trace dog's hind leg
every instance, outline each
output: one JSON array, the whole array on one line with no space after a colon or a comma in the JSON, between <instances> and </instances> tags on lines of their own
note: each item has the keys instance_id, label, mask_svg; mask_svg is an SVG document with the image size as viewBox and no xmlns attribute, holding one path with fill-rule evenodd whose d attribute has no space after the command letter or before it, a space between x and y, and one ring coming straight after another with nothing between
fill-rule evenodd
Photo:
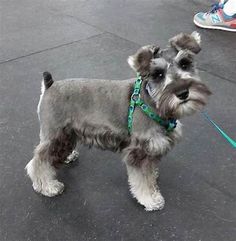
<instances>
[{"instance_id":1,"label":"dog's hind leg","mask_svg":"<svg viewBox=\"0 0 236 241\"><path fill-rule=\"evenodd\" d=\"M134 153L129 153L125 158L125 162L127 167L128 177L128 181L130 186L130 190L132 194L137 200L141 204L146 208L144 209L148 211L157 210L161 210L164 206L165 202L163 197L161 194L157 184L158 171L156 161L150 160L146 157L140 161L139 165L134 165L134 163L130 163L130 158L136 157L131 155ZM136 156L137 159L141 156Z\"/></svg>"},{"instance_id":2,"label":"dog's hind leg","mask_svg":"<svg viewBox=\"0 0 236 241\"><path fill-rule=\"evenodd\" d=\"M33 183L33 187L35 191L43 194L43 195L51 197L56 195L62 193L64 188L64 184L60 182L56 179L56 171L55 167L53 167L49 160L48 151L50 144L45 142L40 144L36 147L34 156L32 160L28 163L26 167L27 173L31 179Z\"/></svg>"},{"instance_id":3,"label":"dog's hind leg","mask_svg":"<svg viewBox=\"0 0 236 241\"><path fill-rule=\"evenodd\" d=\"M63 163L64 161L74 148L76 143L75 135L74 135L73 131L69 131L65 128L59 131L58 131L56 135L52 139L47 141L45 140L38 145L35 150L33 159L27 164L26 168L27 172L33 183L33 187L35 191L47 196L51 197L62 193L64 188L64 184L60 182L56 179L56 167L58 167L60 163Z\"/></svg>"}]
</instances>

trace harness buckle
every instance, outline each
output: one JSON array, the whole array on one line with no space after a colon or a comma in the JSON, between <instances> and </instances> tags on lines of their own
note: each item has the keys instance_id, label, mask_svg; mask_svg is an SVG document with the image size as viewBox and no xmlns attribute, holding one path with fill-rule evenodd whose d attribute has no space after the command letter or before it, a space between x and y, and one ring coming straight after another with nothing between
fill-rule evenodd
<instances>
[{"instance_id":1,"label":"harness buckle","mask_svg":"<svg viewBox=\"0 0 236 241\"><path fill-rule=\"evenodd\" d=\"M140 99L140 94L133 93L131 97L132 100L136 102Z\"/></svg>"}]
</instances>

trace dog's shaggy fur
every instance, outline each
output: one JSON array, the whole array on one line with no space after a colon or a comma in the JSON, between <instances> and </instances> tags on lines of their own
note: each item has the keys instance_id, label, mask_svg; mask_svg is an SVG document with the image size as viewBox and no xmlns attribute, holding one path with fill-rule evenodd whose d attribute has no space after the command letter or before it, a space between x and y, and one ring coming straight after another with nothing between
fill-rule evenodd
<instances>
[{"instance_id":1,"label":"dog's shaggy fur","mask_svg":"<svg viewBox=\"0 0 236 241\"><path fill-rule=\"evenodd\" d=\"M148 210L157 210L164 208L164 201L156 182L158 174L157 164L161 157L166 154L181 137L181 125L179 120L176 128L171 132L167 132L166 129L149 118L137 107L134 113L132 134L128 135L127 124L128 107L133 88L135 79L124 80L120 81L87 79L75 79L54 81L50 73L45 72L42 87L42 92L38 107L38 112L40 123L40 144L36 147L33 158L26 166L27 172L33 183L34 190L50 197L61 193L65 186L56 179L56 168L67 159L71 160L76 154L74 150L77 144L83 144L120 152L127 167L129 184L132 195ZM200 50L200 35L195 32L190 35L180 34L171 39L168 47L163 50L156 46L145 46L138 50L136 54L128 58L129 65L142 76L141 98L149 105L164 119L174 118L178 119L202 108L205 104L210 91L200 79L194 64L194 57Z\"/></svg>"}]
</instances>

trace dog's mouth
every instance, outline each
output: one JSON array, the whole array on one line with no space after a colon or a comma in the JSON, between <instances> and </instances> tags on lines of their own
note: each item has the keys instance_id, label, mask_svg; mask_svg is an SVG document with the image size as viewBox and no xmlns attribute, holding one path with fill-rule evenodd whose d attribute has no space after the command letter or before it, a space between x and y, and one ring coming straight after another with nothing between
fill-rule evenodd
<instances>
[{"instance_id":1,"label":"dog's mouth","mask_svg":"<svg viewBox=\"0 0 236 241\"><path fill-rule=\"evenodd\" d=\"M180 105L184 104L190 101L190 99L185 99L187 100L183 100L181 103L180 101Z\"/></svg>"},{"instance_id":2,"label":"dog's mouth","mask_svg":"<svg viewBox=\"0 0 236 241\"><path fill-rule=\"evenodd\" d=\"M207 104L208 97L211 93L207 86L200 82L196 82L192 81L187 85L181 86L177 86L172 87L171 84L165 91L161 97L159 101L159 113L161 117L166 118L174 118L178 119L184 116L193 114L194 112L199 111Z\"/></svg>"}]
</instances>

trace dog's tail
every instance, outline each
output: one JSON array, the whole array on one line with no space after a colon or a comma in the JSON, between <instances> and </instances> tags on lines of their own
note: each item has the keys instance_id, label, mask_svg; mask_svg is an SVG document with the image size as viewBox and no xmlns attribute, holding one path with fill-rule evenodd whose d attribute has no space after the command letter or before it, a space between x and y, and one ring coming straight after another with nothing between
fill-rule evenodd
<instances>
[{"instance_id":1,"label":"dog's tail","mask_svg":"<svg viewBox=\"0 0 236 241\"><path fill-rule=\"evenodd\" d=\"M44 72L43 75L43 82L46 90L47 89L54 83L54 82L52 78L52 75L48 72Z\"/></svg>"}]
</instances>

